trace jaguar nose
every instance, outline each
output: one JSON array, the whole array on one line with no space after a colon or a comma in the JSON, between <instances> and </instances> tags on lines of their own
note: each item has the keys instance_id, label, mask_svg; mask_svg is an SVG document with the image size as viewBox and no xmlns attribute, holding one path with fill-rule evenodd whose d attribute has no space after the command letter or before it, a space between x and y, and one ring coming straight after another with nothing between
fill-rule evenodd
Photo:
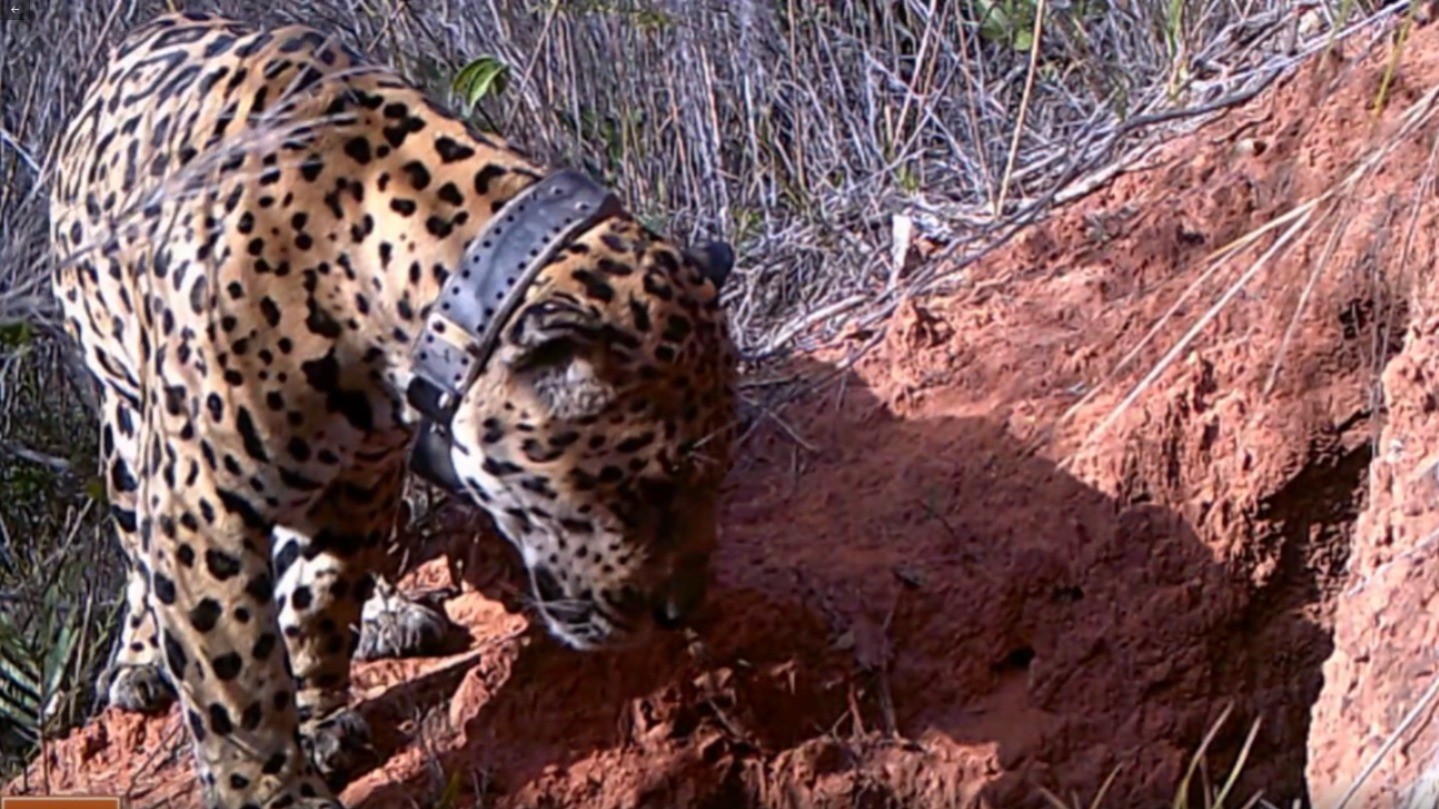
<instances>
[{"instance_id":1,"label":"jaguar nose","mask_svg":"<svg viewBox=\"0 0 1439 809\"><path fill-rule=\"evenodd\" d=\"M657 626L668 631L680 629L687 625L690 618L704 602L707 590L707 579L703 566L696 569L684 569L677 574L667 587L662 589L659 597L654 604L654 620Z\"/></svg>"},{"instance_id":2,"label":"jaguar nose","mask_svg":"<svg viewBox=\"0 0 1439 809\"><path fill-rule=\"evenodd\" d=\"M685 626L689 612L680 605L669 600L656 605L654 616L655 623L660 628L667 631L677 630Z\"/></svg>"}]
</instances>

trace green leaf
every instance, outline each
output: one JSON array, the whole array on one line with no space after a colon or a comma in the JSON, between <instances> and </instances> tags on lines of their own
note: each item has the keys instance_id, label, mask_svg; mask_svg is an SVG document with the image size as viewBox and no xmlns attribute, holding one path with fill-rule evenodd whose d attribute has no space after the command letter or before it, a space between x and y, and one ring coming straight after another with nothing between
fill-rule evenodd
<instances>
[{"instance_id":1,"label":"green leaf","mask_svg":"<svg viewBox=\"0 0 1439 809\"><path fill-rule=\"evenodd\" d=\"M28 737L35 734L42 705L40 679L34 668L29 649L13 634L7 633L0 641L0 719L25 732Z\"/></svg>"},{"instance_id":2,"label":"green leaf","mask_svg":"<svg viewBox=\"0 0 1439 809\"><path fill-rule=\"evenodd\" d=\"M981 37L990 42L1003 43L1017 51L1026 52L1033 46L1033 26L1038 5L1031 0L976 0L975 4L980 12L979 24Z\"/></svg>"},{"instance_id":3,"label":"green leaf","mask_svg":"<svg viewBox=\"0 0 1439 809\"><path fill-rule=\"evenodd\" d=\"M44 686L41 696L42 710L54 695L59 692L73 656L79 634L77 625L80 612L73 612L71 619L67 621L53 641L44 665Z\"/></svg>"},{"instance_id":4,"label":"green leaf","mask_svg":"<svg viewBox=\"0 0 1439 809\"><path fill-rule=\"evenodd\" d=\"M507 87L510 74L510 66L496 56L481 56L468 63L456 75L452 84L454 90L471 109L484 99L501 95Z\"/></svg>"}]
</instances>

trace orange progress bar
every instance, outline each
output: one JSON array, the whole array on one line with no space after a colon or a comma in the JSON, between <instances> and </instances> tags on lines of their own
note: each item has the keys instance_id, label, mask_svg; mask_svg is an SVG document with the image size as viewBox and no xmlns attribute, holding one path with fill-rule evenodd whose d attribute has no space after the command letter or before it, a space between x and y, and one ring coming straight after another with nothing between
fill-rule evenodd
<instances>
[{"instance_id":1,"label":"orange progress bar","mask_svg":"<svg viewBox=\"0 0 1439 809\"><path fill-rule=\"evenodd\" d=\"M76 796L0 796L0 809L126 809L126 805L120 797L112 796L74 795Z\"/></svg>"}]
</instances>

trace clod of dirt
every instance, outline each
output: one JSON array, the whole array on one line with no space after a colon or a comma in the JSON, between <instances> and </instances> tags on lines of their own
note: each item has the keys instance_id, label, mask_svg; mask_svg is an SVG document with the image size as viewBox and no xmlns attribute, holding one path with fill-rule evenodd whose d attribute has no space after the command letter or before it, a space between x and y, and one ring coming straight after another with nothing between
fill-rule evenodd
<instances>
[{"instance_id":1,"label":"clod of dirt","mask_svg":"<svg viewBox=\"0 0 1439 809\"><path fill-rule=\"evenodd\" d=\"M449 599L445 608L473 637L472 649L446 658L359 665L355 693L387 761L345 791L350 806L625 807L1044 807L1039 787L1087 801L1114 772L1106 806L1167 805L1195 749L1228 705L1234 709L1207 752L1211 776L1231 767L1253 722L1261 722L1237 790L1281 804L1336 795L1431 679L1439 619L1427 608L1439 576L1429 532L1439 521L1434 458L1439 457L1439 319L1428 284L1406 280L1435 261L1435 201L1419 177L1432 157L1432 125L1403 136L1336 215L1274 258L1105 430L1096 432L1130 390L1277 236L1274 230L1210 275L1213 252L1312 199L1389 143L1439 79L1439 27L1414 31L1381 115L1368 117L1387 54L1336 51L1249 104L1158 150L1146 162L972 267L959 294L906 303L877 347L836 382L754 423L731 483L714 595L693 644L679 634L626 654L584 656L560 649L481 589ZM109 712L49 748L27 773L28 790L129 792L137 808L196 800L177 718L144 719ZM1433 754L1434 722L1420 743L1398 750L1375 784L1412 780ZM449 584L445 564L430 562L407 585ZM844 348L782 371L825 371Z\"/></svg>"}]
</instances>

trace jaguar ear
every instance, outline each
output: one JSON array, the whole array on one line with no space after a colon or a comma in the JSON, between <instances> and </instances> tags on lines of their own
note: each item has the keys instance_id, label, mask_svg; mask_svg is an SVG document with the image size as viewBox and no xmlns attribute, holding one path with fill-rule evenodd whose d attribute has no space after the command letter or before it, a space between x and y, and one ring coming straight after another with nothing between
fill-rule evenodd
<instances>
[{"instance_id":1,"label":"jaguar ear","mask_svg":"<svg viewBox=\"0 0 1439 809\"><path fill-rule=\"evenodd\" d=\"M717 289L722 289L734 266L735 255L732 247L723 241L709 241L703 244L685 251L687 258L698 266L704 276L712 282Z\"/></svg>"},{"instance_id":2,"label":"jaguar ear","mask_svg":"<svg viewBox=\"0 0 1439 809\"><path fill-rule=\"evenodd\" d=\"M506 365L531 388L555 418L574 419L599 413L615 399L615 389L599 374L598 355L604 348L603 330L599 315L582 306L560 299L547 299L530 304L521 310L508 330L502 358Z\"/></svg>"}]
</instances>

